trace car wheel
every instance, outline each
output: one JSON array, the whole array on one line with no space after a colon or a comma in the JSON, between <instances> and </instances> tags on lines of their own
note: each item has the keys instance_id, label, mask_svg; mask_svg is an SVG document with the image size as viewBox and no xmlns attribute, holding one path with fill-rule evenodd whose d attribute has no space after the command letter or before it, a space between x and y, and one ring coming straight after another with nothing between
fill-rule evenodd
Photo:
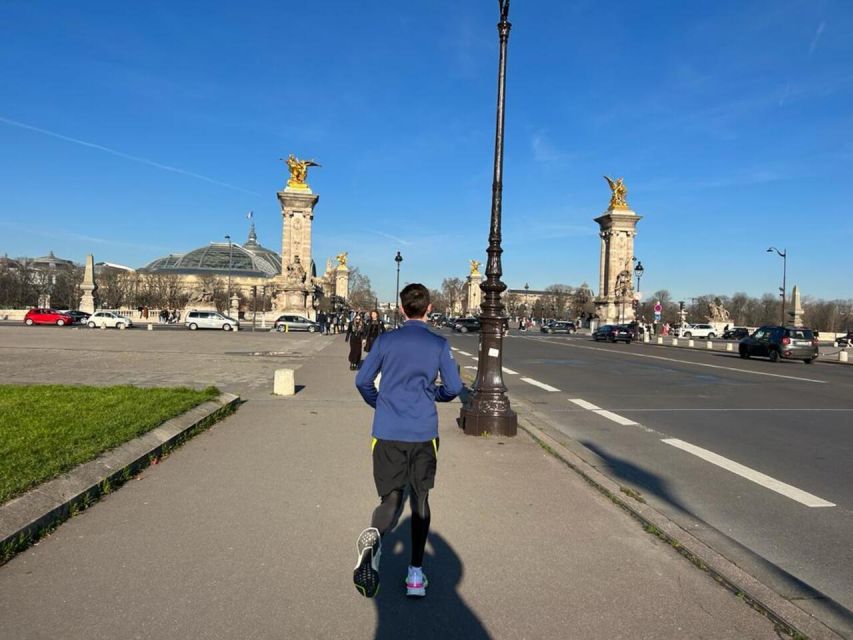
<instances>
[{"instance_id":1,"label":"car wheel","mask_svg":"<svg viewBox=\"0 0 853 640\"><path fill-rule=\"evenodd\" d=\"M812 364L814 360L814 358L808 358L804 360L805 365L806 364Z\"/></svg>"},{"instance_id":2,"label":"car wheel","mask_svg":"<svg viewBox=\"0 0 853 640\"><path fill-rule=\"evenodd\" d=\"M549 334L553 334L554 332L554 330L553 329L549 329L548 332Z\"/></svg>"},{"instance_id":3,"label":"car wheel","mask_svg":"<svg viewBox=\"0 0 853 640\"><path fill-rule=\"evenodd\" d=\"M87 326L92 329L96 328L96 324L94 321L90 321Z\"/></svg>"},{"instance_id":4,"label":"car wheel","mask_svg":"<svg viewBox=\"0 0 853 640\"><path fill-rule=\"evenodd\" d=\"M195 323L190 323L188 326L189 329L193 331L197 330L198 329L198 325Z\"/></svg>"},{"instance_id":5,"label":"car wheel","mask_svg":"<svg viewBox=\"0 0 853 640\"><path fill-rule=\"evenodd\" d=\"M616 339L612 337L611 337L607 340L611 343L614 343L615 345Z\"/></svg>"},{"instance_id":6,"label":"car wheel","mask_svg":"<svg viewBox=\"0 0 853 640\"><path fill-rule=\"evenodd\" d=\"M125 327L124 323L121 322L117 322L115 326L116 329L122 329Z\"/></svg>"},{"instance_id":7,"label":"car wheel","mask_svg":"<svg viewBox=\"0 0 853 640\"><path fill-rule=\"evenodd\" d=\"M56 325L61 327L65 325L65 321L61 319L59 319L58 321L57 319Z\"/></svg>"},{"instance_id":8,"label":"car wheel","mask_svg":"<svg viewBox=\"0 0 853 640\"><path fill-rule=\"evenodd\" d=\"M276 327L276 331L280 332L284 332L285 329L284 325L279 325Z\"/></svg>"},{"instance_id":9,"label":"car wheel","mask_svg":"<svg viewBox=\"0 0 853 640\"><path fill-rule=\"evenodd\" d=\"M232 326L230 324L226 323L221 327L225 331L230 331L232 330Z\"/></svg>"},{"instance_id":10,"label":"car wheel","mask_svg":"<svg viewBox=\"0 0 853 640\"><path fill-rule=\"evenodd\" d=\"M308 332L311 333L315 333L316 331L316 327L312 326L309 326L308 328Z\"/></svg>"},{"instance_id":11,"label":"car wheel","mask_svg":"<svg viewBox=\"0 0 853 640\"><path fill-rule=\"evenodd\" d=\"M742 347L739 350L739 356L744 359L748 359L749 357L749 353L747 349L748 348Z\"/></svg>"},{"instance_id":12,"label":"car wheel","mask_svg":"<svg viewBox=\"0 0 853 640\"><path fill-rule=\"evenodd\" d=\"M711 340L712 339L716 337L714 333L709 333L707 337L707 339Z\"/></svg>"},{"instance_id":13,"label":"car wheel","mask_svg":"<svg viewBox=\"0 0 853 640\"><path fill-rule=\"evenodd\" d=\"M768 357L771 362L777 362L779 359L779 352L774 349L773 349L769 351Z\"/></svg>"},{"instance_id":14,"label":"car wheel","mask_svg":"<svg viewBox=\"0 0 853 640\"><path fill-rule=\"evenodd\" d=\"M466 333L468 332L468 328L467 327L463 327L459 329L460 333Z\"/></svg>"},{"instance_id":15,"label":"car wheel","mask_svg":"<svg viewBox=\"0 0 853 640\"><path fill-rule=\"evenodd\" d=\"M27 318L24 323L28 326L32 326L34 323L32 319L31 318Z\"/></svg>"},{"instance_id":16,"label":"car wheel","mask_svg":"<svg viewBox=\"0 0 853 640\"><path fill-rule=\"evenodd\" d=\"M633 341L629 339L624 342L627 344L629 344Z\"/></svg>"},{"instance_id":17,"label":"car wheel","mask_svg":"<svg viewBox=\"0 0 853 640\"><path fill-rule=\"evenodd\" d=\"M690 332L686 332L683 337L688 338L688 339L692 337L692 334Z\"/></svg>"}]
</instances>

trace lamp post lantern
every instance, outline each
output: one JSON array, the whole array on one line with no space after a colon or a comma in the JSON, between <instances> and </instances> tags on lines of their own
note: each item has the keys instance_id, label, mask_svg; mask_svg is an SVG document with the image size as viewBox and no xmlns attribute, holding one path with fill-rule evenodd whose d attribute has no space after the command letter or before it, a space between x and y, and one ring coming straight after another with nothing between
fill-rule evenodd
<instances>
[{"instance_id":1,"label":"lamp post lantern","mask_svg":"<svg viewBox=\"0 0 853 640\"><path fill-rule=\"evenodd\" d=\"M783 276L782 287L780 288L781 302L781 320L780 324L785 325L786 291L786 273L787 251L786 249L780 250L774 247L771 247L766 250L770 253L774 252L783 259Z\"/></svg>"},{"instance_id":2,"label":"lamp post lantern","mask_svg":"<svg viewBox=\"0 0 853 640\"><path fill-rule=\"evenodd\" d=\"M515 436L517 431L517 415L511 408L502 377L502 331L504 307L500 294L507 289L502 281L501 248L502 185L503 163L505 89L507 44L511 25L508 20L510 0L499 0L500 20L497 25L499 36L499 60L496 117L496 127L489 242L487 253L486 279L480 286L484 294L481 306L481 325L477 377L472 391L461 411L460 422L466 435L480 435L485 433L507 436Z\"/></svg>"},{"instance_id":3,"label":"lamp post lantern","mask_svg":"<svg viewBox=\"0 0 853 640\"><path fill-rule=\"evenodd\" d=\"M399 290L400 265L403 259L399 250L394 259L396 263L396 280L395 311L395 328L399 326L399 306L400 308Z\"/></svg>"},{"instance_id":4,"label":"lamp post lantern","mask_svg":"<svg viewBox=\"0 0 853 640\"><path fill-rule=\"evenodd\" d=\"M638 261L634 269L634 272L637 279L637 292L641 292L640 285L641 278L644 272L644 268L641 261Z\"/></svg>"},{"instance_id":5,"label":"lamp post lantern","mask_svg":"<svg viewBox=\"0 0 853 640\"><path fill-rule=\"evenodd\" d=\"M231 299L231 276L233 260L233 247L230 235L225 235L225 239L228 243L229 249L229 265L228 270L227 289L227 293L226 312L230 309Z\"/></svg>"}]
</instances>

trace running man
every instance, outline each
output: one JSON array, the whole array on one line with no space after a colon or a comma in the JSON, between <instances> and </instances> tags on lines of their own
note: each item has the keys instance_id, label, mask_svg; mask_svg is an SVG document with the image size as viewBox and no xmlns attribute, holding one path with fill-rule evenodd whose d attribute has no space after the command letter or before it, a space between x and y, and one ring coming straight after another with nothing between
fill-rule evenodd
<instances>
[{"instance_id":1,"label":"running man","mask_svg":"<svg viewBox=\"0 0 853 640\"><path fill-rule=\"evenodd\" d=\"M405 492L409 492L412 537L411 560L406 580L407 596L425 596L428 583L422 569L425 546L430 525L429 490L433 488L439 444L436 402L450 402L462 391L463 385L446 339L431 332L424 319L432 308L428 289L421 284L409 284L400 293L401 306L406 321L399 329L379 335L356 377L356 387L366 402L375 409L372 430L373 477L381 503L373 512L371 525L360 534L357 541L358 557L353 579L358 591L366 597L374 597L379 590L379 565L382 537L396 526L404 506ZM377 391L374 381L381 372L381 391ZM442 385L435 384L440 372Z\"/></svg>"}]
</instances>

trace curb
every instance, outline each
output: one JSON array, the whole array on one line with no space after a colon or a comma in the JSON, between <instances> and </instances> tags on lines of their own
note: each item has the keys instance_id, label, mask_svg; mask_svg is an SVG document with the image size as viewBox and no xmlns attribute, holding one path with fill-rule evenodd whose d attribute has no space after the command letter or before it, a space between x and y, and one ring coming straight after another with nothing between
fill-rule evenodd
<instances>
[{"instance_id":1,"label":"curb","mask_svg":"<svg viewBox=\"0 0 853 640\"><path fill-rule=\"evenodd\" d=\"M142 435L116 447L56 478L45 482L24 494L0 506L0 565L50 532L79 511L84 509L146 467L162 455L236 410L240 396L224 392L215 399L201 404Z\"/></svg>"},{"instance_id":2,"label":"curb","mask_svg":"<svg viewBox=\"0 0 853 640\"><path fill-rule=\"evenodd\" d=\"M699 568L707 572L718 582L752 607L765 615L794 638L817 640L844 640L842 636L780 595L650 506L635 499L623 492L619 484L593 467L581 457L533 424L530 417L519 415L518 425L547 451L562 461L608 498L642 523L645 529L665 541ZM514 404L523 406L528 415L534 413L524 403L516 400Z\"/></svg>"},{"instance_id":3,"label":"curb","mask_svg":"<svg viewBox=\"0 0 853 640\"><path fill-rule=\"evenodd\" d=\"M635 340L635 343L653 347L677 349L706 353L730 353L736 355L738 351L729 352L724 348L720 349L716 348L708 349L704 346L705 342L697 342L704 339L698 338L696 344L699 345L704 345L691 347L686 344L682 344L674 345L665 343L661 344L651 341L647 343L640 340ZM853 365L853 361L842 362L837 359L828 359L828 357L837 356L837 353L830 353L819 357L813 362L816 364L826 364L848 366ZM728 341L714 340L714 344L726 344Z\"/></svg>"}]
</instances>

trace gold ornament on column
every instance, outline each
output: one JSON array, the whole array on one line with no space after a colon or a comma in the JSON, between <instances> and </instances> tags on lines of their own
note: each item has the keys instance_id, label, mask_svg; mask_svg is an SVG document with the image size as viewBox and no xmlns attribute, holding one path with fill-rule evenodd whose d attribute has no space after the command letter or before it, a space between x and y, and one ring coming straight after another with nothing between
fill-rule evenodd
<instances>
[{"instance_id":1,"label":"gold ornament on column","mask_svg":"<svg viewBox=\"0 0 853 640\"><path fill-rule=\"evenodd\" d=\"M627 188L624 184L621 177L614 180L607 176L603 176L608 183L612 192L611 199L609 205L609 209L628 209L629 207L626 200Z\"/></svg>"},{"instance_id":2,"label":"gold ornament on column","mask_svg":"<svg viewBox=\"0 0 853 640\"><path fill-rule=\"evenodd\" d=\"M470 276L480 276L479 267L481 266L481 262L474 260L469 260L470 268Z\"/></svg>"},{"instance_id":3,"label":"gold ornament on column","mask_svg":"<svg viewBox=\"0 0 853 640\"><path fill-rule=\"evenodd\" d=\"M320 165L313 160L308 160L302 161L295 157L294 154L290 154L286 160L281 158L286 164L290 173L290 178L287 183L287 188L311 191L306 181L307 177L308 168L314 166L320 167Z\"/></svg>"}]
</instances>

